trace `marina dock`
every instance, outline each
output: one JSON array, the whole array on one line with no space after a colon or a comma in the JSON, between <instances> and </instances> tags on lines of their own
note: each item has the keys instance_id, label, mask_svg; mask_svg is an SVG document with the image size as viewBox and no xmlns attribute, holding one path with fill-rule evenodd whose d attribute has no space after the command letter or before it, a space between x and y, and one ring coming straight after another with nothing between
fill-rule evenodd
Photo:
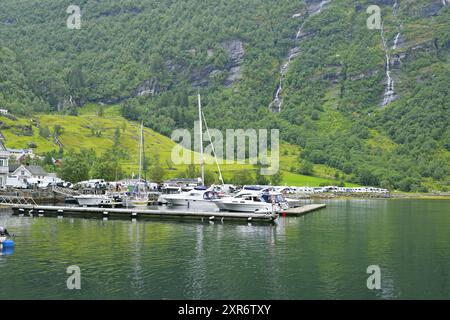
<instances>
[{"instance_id":1,"label":"marina dock","mask_svg":"<svg viewBox=\"0 0 450 320\"><path fill-rule=\"evenodd\" d=\"M282 215L291 216L299 216L304 215L308 213L322 209L326 207L326 204L310 204L294 208L290 208L284 211Z\"/></svg>"},{"instance_id":2,"label":"marina dock","mask_svg":"<svg viewBox=\"0 0 450 320\"><path fill-rule=\"evenodd\" d=\"M261 222L272 222L278 218L278 214L274 213L260 214L241 212L200 211L180 210L143 209L137 208L109 208L87 207L57 206L50 206L27 204L12 204L8 206L13 210L14 215L50 216L66 216L86 218L122 218L137 219L141 218L180 219L191 219L215 221L234 220L238 220L250 222L256 221Z\"/></svg>"}]
</instances>

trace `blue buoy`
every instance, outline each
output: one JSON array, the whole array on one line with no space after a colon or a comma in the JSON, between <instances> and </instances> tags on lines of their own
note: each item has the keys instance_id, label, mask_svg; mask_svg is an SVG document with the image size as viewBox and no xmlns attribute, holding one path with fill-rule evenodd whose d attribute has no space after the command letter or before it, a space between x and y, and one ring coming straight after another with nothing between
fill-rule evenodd
<instances>
[{"instance_id":1,"label":"blue buoy","mask_svg":"<svg viewBox=\"0 0 450 320\"><path fill-rule=\"evenodd\" d=\"M10 248L14 247L14 241L9 239L7 240L5 240L2 244L3 248Z\"/></svg>"},{"instance_id":2,"label":"blue buoy","mask_svg":"<svg viewBox=\"0 0 450 320\"><path fill-rule=\"evenodd\" d=\"M5 256L12 255L14 252L14 247L7 247L9 248L4 248L0 251L0 255Z\"/></svg>"}]
</instances>

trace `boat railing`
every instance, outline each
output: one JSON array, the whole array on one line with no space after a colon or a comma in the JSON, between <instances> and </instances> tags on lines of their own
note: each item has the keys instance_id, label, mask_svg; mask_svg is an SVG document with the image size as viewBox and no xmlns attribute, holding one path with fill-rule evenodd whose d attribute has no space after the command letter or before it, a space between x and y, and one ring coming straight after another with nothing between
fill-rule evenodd
<instances>
[{"instance_id":1,"label":"boat railing","mask_svg":"<svg viewBox=\"0 0 450 320\"><path fill-rule=\"evenodd\" d=\"M19 195L13 196L15 195L0 195L0 204L3 205L37 205L33 197L27 197Z\"/></svg>"},{"instance_id":2,"label":"boat railing","mask_svg":"<svg viewBox=\"0 0 450 320\"><path fill-rule=\"evenodd\" d=\"M53 186L52 189L53 192L56 193L64 195L68 197L70 197L80 195L80 193L75 190L70 189L56 186Z\"/></svg>"}]
</instances>

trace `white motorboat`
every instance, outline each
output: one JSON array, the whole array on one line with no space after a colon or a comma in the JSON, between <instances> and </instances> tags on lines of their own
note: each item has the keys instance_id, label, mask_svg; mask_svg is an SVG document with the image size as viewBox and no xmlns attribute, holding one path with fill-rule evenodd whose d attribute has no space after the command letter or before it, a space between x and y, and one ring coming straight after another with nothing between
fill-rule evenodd
<instances>
[{"instance_id":1,"label":"white motorboat","mask_svg":"<svg viewBox=\"0 0 450 320\"><path fill-rule=\"evenodd\" d=\"M178 193L180 194L165 194L160 196L160 198L163 202L167 202L174 206L189 206L193 204L202 204L211 203L211 201L218 198L217 192L213 192L214 188L213 186L209 188L203 187L196 187L189 191Z\"/></svg>"},{"instance_id":2,"label":"white motorboat","mask_svg":"<svg viewBox=\"0 0 450 320\"><path fill-rule=\"evenodd\" d=\"M285 197L285 200L289 208L293 208L300 207L303 205L301 201L298 199L293 198L289 198Z\"/></svg>"},{"instance_id":3,"label":"white motorboat","mask_svg":"<svg viewBox=\"0 0 450 320\"><path fill-rule=\"evenodd\" d=\"M79 205L84 207L87 206L109 206L114 204L114 199L111 198L105 195L104 195L85 194L87 195L82 195L74 196L74 197L77 201Z\"/></svg>"},{"instance_id":4,"label":"white motorboat","mask_svg":"<svg viewBox=\"0 0 450 320\"><path fill-rule=\"evenodd\" d=\"M264 213L273 212L280 212L281 210L286 208L285 201L281 193L268 192L266 193L247 192L243 191L233 197L228 197L221 199L213 200L213 202L221 211L244 212Z\"/></svg>"}]
</instances>

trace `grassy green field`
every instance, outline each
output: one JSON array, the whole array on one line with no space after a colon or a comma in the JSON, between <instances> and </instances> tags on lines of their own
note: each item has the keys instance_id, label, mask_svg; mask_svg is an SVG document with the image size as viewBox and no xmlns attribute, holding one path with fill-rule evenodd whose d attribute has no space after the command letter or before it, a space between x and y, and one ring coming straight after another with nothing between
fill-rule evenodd
<instances>
[{"instance_id":1,"label":"grassy green field","mask_svg":"<svg viewBox=\"0 0 450 320\"><path fill-rule=\"evenodd\" d=\"M5 143L8 148L27 148L30 143L35 144L34 153L39 154L59 149L51 138L47 139L39 135L39 129L34 123L38 123L42 127L48 126L52 133L55 125L60 125L63 129L59 139L63 144L65 153L74 151L78 152L82 149L94 149L98 155L111 149L114 139L114 135L117 128L120 132L120 144L127 152L127 159L122 161L122 168L127 175L137 174L138 164L139 132L140 127L138 123L126 120L122 117L118 106L103 107L102 117L98 115L98 106L91 104L79 109L79 116L38 114L30 118L19 118L15 121L5 117L0 117L2 124L1 130L5 137ZM283 173L283 184L292 185L318 186L322 184L335 184L340 183L334 178L336 170L323 165L314 165L315 176L306 176L290 172L297 163L300 151L298 147L285 143L281 143L280 150L280 167ZM175 144L171 139L145 127L144 132L145 144L144 151L147 158L151 161L157 154L163 166L166 170L167 177L176 177L186 170L186 165L174 165L170 163L171 153ZM254 166L250 164L234 164L221 164L224 180L230 177L237 171L244 169L255 170ZM207 164L205 169L218 173L217 168L212 158L207 156L206 160ZM22 135L20 127L32 125L32 136ZM198 154L189 150L183 150L193 157L198 157ZM93 130L101 133L96 135Z\"/></svg>"}]
</instances>

